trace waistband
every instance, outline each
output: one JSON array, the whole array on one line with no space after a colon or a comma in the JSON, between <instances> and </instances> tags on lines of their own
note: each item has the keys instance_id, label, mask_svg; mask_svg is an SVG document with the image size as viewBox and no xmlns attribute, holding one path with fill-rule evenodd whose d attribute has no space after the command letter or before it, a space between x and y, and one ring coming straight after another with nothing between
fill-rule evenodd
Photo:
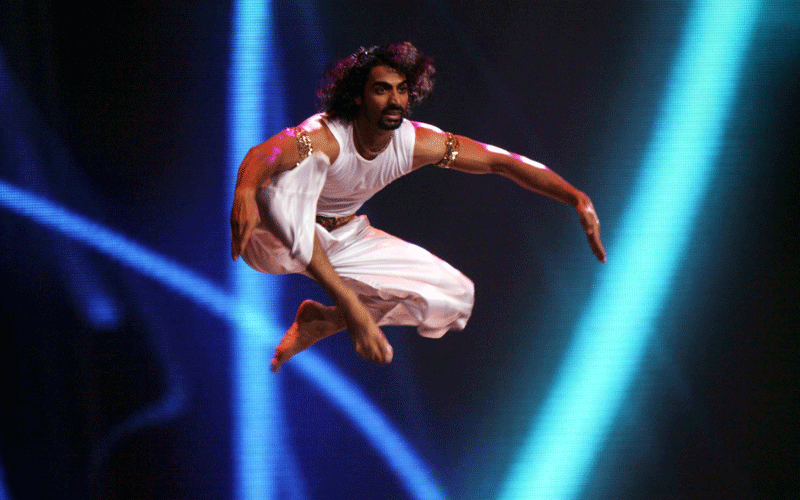
<instances>
[{"instance_id":1,"label":"waistband","mask_svg":"<svg viewBox=\"0 0 800 500\"><path fill-rule=\"evenodd\" d=\"M316 216L316 222L323 226L326 230L331 231L343 226L355 218L355 214L351 214L351 215L339 217L327 217L319 215Z\"/></svg>"}]
</instances>

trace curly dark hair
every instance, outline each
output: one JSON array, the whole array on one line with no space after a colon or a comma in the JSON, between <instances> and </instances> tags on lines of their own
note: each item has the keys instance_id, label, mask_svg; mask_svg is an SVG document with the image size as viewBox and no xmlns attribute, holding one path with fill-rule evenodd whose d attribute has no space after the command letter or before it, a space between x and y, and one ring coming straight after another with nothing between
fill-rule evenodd
<instances>
[{"instance_id":1,"label":"curly dark hair","mask_svg":"<svg viewBox=\"0 0 800 500\"><path fill-rule=\"evenodd\" d=\"M376 46L369 49L361 47L358 52L333 63L325 72L321 80L317 95L320 110L330 118L352 121L355 117L358 109L355 98L362 95L371 69L379 65L386 65L405 75L409 85L409 105L405 112L407 117L410 113L410 107L423 101L433 90L433 75L435 71L432 58L420 53L409 41L380 47Z\"/></svg>"}]
</instances>

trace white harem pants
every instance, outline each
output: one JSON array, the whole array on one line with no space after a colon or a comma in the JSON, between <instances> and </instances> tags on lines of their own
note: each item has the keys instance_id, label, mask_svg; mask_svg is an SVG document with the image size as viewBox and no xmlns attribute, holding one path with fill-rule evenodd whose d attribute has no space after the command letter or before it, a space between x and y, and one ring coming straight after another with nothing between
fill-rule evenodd
<instances>
[{"instance_id":1,"label":"white harem pants","mask_svg":"<svg viewBox=\"0 0 800 500\"><path fill-rule=\"evenodd\" d=\"M420 336L439 338L450 330L463 330L470 316L474 300L474 284L459 271L421 247L411 244L371 226L366 216L357 216L350 222L330 232L315 222L317 200L325 181L329 161L325 155L316 152L293 169L276 176L259 192L258 201L263 225L256 228L242 254L243 260L255 270L272 274L300 273L307 275L306 267L313 251L313 234L317 234L323 249L336 272L357 295L379 325L403 325L416 326Z\"/></svg>"}]
</instances>

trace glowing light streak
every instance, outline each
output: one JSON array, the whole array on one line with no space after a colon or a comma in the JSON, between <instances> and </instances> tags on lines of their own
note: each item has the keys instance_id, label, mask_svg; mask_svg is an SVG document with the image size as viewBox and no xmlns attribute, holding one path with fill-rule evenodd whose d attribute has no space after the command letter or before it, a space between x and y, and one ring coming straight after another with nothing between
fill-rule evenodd
<instances>
[{"instance_id":1,"label":"glowing light streak","mask_svg":"<svg viewBox=\"0 0 800 500\"><path fill-rule=\"evenodd\" d=\"M702 197L712 177L723 131L736 90L740 66L758 13L758 2L722 0L697 4L692 10L685 29L683 40L669 79L666 95L632 200L623 218L620 233L609 249L609 263L602 270L599 285L577 326L574 340L531 433L509 475L501 498L571 499L580 494L590 472L590 467L616 416L637 369L689 239Z\"/></svg>"},{"instance_id":2,"label":"glowing light streak","mask_svg":"<svg viewBox=\"0 0 800 500\"><path fill-rule=\"evenodd\" d=\"M380 451L413 498L428 500L443 500L447 498L444 492L426 466L415 454L413 450L394 427L369 400L357 386L345 378L335 373L332 366L321 358L307 351L301 358L293 358L291 363L301 359L294 367L326 393L335 394L340 401L340 408L362 432L373 446Z\"/></svg>"},{"instance_id":3,"label":"glowing light streak","mask_svg":"<svg viewBox=\"0 0 800 500\"><path fill-rule=\"evenodd\" d=\"M232 356L233 374L233 453L235 476L235 497L239 500L269 500L277 490L275 482L281 469L281 440L284 433L277 385L274 378L269 377L269 356L271 351L263 337L274 343L280 334L272 313L281 302L280 284L275 277L255 273L240 262L230 266L238 307L234 328ZM271 2L259 0L241 0L233 3L231 42L231 62L228 87L229 99L228 123L229 137L228 159L230 184L228 190L230 207L238 167L248 148L263 141L268 125L265 120L283 119L282 89L274 83L282 78L272 61L273 52ZM258 308L264 313L256 314L243 308L244 303L253 308Z\"/></svg>"},{"instance_id":4,"label":"glowing light streak","mask_svg":"<svg viewBox=\"0 0 800 500\"><path fill-rule=\"evenodd\" d=\"M276 341L264 332L280 330L263 314L261 305L240 302L234 297L196 273L99 224L71 212L47 200L0 180L0 205L15 213L82 243L188 297L218 316L245 329L249 325L258 325L259 330L250 333L258 336L260 350ZM326 360L308 351L292 359L291 366L317 385L322 393L327 397L360 429L366 434L370 442L403 482L412 497L424 500L438 500L446 497L425 463L418 458L396 429L352 382ZM273 376L266 371L262 376ZM263 435L262 440L273 436Z\"/></svg>"},{"instance_id":5,"label":"glowing light streak","mask_svg":"<svg viewBox=\"0 0 800 500\"><path fill-rule=\"evenodd\" d=\"M25 184L45 187L48 182L42 168L44 159L40 149L42 144L46 144L47 158L65 171L68 178L73 175L71 161L64 145L55 135L44 127L41 118L8 68L3 52L0 51L0 106L5 123L13 123L14 127L0 128L0 149L4 149L10 161L2 163L5 170L15 169L17 173L24 172ZM53 261L59 265L71 296L86 319L97 329L113 329L119 324L120 318L119 306L115 298L108 292L107 287L90 261L80 252L69 246L61 246ZM69 183L66 187L60 186L61 191L77 189L80 183ZM27 132L39 129L40 136ZM86 193L72 193L76 196L82 196Z\"/></svg>"},{"instance_id":6,"label":"glowing light streak","mask_svg":"<svg viewBox=\"0 0 800 500\"><path fill-rule=\"evenodd\" d=\"M235 304L231 297L199 275L133 241L128 238L97 223L73 213L47 200L0 180L0 205L22 216L32 219L37 223L63 234L99 251L108 256L167 286L175 291L188 296L221 317L226 317Z\"/></svg>"}]
</instances>

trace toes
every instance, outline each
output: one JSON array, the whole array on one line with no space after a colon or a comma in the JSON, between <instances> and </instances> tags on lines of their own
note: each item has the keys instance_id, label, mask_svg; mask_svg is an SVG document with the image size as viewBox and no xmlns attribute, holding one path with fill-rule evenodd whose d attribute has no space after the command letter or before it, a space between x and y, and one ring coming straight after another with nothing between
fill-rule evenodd
<instances>
[{"instance_id":1,"label":"toes","mask_svg":"<svg viewBox=\"0 0 800 500\"><path fill-rule=\"evenodd\" d=\"M380 341L380 346L381 362L384 364L388 364L392 362L393 356L393 348L383 333L382 332L379 339Z\"/></svg>"},{"instance_id":2,"label":"toes","mask_svg":"<svg viewBox=\"0 0 800 500\"><path fill-rule=\"evenodd\" d=\"M365 347L362 343L358 343L355 345L355 349L358 355L366 359L370 359L369 352L368 353Z\"/></svg>"},{"instance_id":3,"label":"toes","mask_svg":"<svg viewBox=\"0 0 800 500\"><path fill-rule=\"evenodd\" d=\"M377 338L364 341L358 340L354 342L354 347L358 355L367 360L379 364L387 364L391 362L393 358L393 349L384 335L381 333Z\"/></svg>"},{"instance_id":4,"label":"toes","mask_svg":"<svg viewBox=\"0 0 800 500\"><path fill-rule=\"evenodd\" d=\"M271 361L270 368L273 373L277 373L281 365L287 360L284 350L276 349L274 353Z\"/></svg>"},{"instance_id":5,"label":"toes","mask_svg":"<svg viewBox=\"0 0 800 500\"><path fill-rule=\"evenodd\" d=\"M386 345L387 349L387 350L384 357L384 364L388 364L392 362L393 358L393 349L391 345L387 343Z\"/></svg>"}]
</instances>

